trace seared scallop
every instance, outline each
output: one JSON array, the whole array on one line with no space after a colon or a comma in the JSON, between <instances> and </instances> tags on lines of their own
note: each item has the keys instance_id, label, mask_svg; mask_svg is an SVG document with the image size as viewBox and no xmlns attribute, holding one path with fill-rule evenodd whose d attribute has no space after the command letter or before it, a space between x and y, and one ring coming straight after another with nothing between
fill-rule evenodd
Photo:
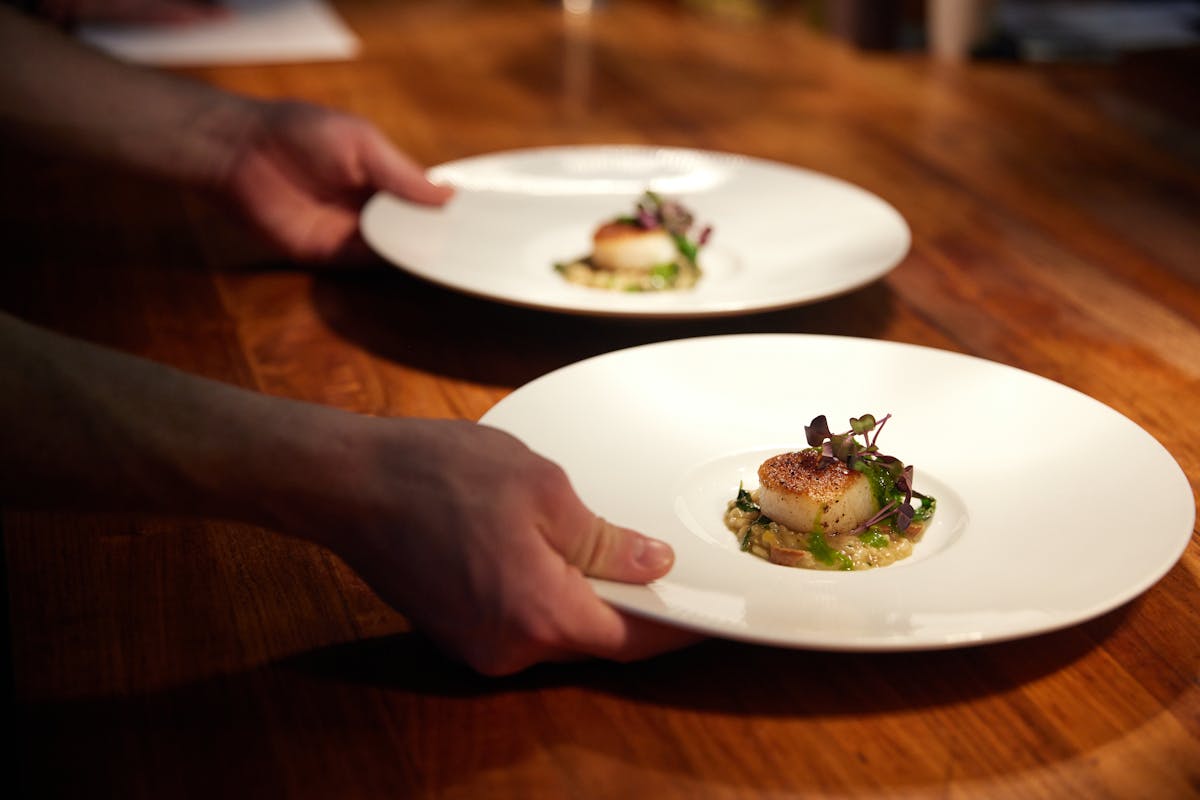
<instances>
[{"instance_id":1,"label":"seared scallop","mask_svg":"<svg viewBox=\"0 0 1200 800\"><path fill-rule=\"evenodd\" d=\"M779 454L762 463L758 471L760 483L758 504L764 515L793 531L808 532L817 529L834 535L851 531L868 521L878 510L868 478L860 472L850 469L839 461L823 462L817 449Z\"/></svg>"},{"instance_id":2,"label":"seared scallop","mask_svg":"<svg viewBox=\"0 0 1200 800\"><path fill-rule=\"evenodd\" d=\"M593 248L591 260L594 267L606 270L639 270L648 271L656 267L674 262L679 255L674 240L663 228L644 229L634 224L619 221L605 224L598 228L593 235Z\"/></svg>"}]
</instances>

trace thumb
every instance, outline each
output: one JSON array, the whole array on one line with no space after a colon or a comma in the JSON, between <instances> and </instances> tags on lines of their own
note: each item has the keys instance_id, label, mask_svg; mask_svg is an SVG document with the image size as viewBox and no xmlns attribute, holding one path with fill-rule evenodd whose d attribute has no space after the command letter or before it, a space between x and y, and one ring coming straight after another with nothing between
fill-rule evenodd
<instances>
[{"instance_id":1,"label":"thumb","mask_svg":"<svg viewBox=\"0 0 1200 800\"><path fill-rule=\"evenodd\" d=\"M573 552L568 555L568 560L589 576L632 583L646 583L667 573L674 562L674 552L667 543L645 536L630 529L614 525L599 517L593 517L592 523L584 536L571 548Z\"/></svg>"}]
</instances>

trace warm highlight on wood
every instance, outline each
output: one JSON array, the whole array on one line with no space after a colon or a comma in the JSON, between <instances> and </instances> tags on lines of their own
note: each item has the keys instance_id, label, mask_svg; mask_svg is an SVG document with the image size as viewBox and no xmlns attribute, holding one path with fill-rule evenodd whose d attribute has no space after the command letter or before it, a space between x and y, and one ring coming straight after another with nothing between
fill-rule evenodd
<instances>
[{"instance_id":1,"label":"warm highlight on wood","mask_svg":"<svg viewBox=\"0 0 1200 800\"><path fill-rule=\"evenodd\" d=\"M723 18L667 3L600 2L590 20L566 17L556 3L345 0L336 4L365 45L354 62L189 69L196 78L252 95L297 97L366 115L422 164L513 148L564 144L645 143L733 151L817 170L858 184L893 204L912 226L913 247L901 265L880 283L812 306L717 321L616 322L509 308L440 289L391 269L309 272L284 264L265 270L240 228L207 200L83 165L0 150L6 262L0 273L0 308L45 326L245 387L371 414L475 419L523 382L585 357L645 342L717 333L804 332L870 337L959 351L1028 370L1098 398L1162 441L1200 489L1200 141L1195 52L1138 56L1121 65L1031 66L997 62L936 63L921 53L863 53L821 33L797 14ZM715 641L645 663L554 665L502 680L482 678L440 656L331 554L264 531L217 521L7 511L3 523L16 744L11 746L23 792L30 797L210 798L757 798L802 796L940 798L1179 798L1200 796L1200 536L1161 582L1118 610L1061 632L985 647L910 654L844 654L783 650Z\"/></svg>"}]
</instances>

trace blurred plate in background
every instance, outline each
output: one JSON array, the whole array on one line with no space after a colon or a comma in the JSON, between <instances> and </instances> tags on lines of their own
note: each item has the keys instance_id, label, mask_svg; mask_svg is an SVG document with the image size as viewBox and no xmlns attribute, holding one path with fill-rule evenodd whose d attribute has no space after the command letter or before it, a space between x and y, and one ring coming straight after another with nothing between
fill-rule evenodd
<instances>
[{"instance_id":1,"label":"blurred plate in background","mask_svg":"<svg viewBox=\"0 0 1200 800\"><path fill-rule=\"evenodd\" d=\"M432 168L430 178L457 187L457 194L444 209L421 207L381 192L365 206L360 223L365 240L385 259L429 281L476 296L521 306L585 315L639 317L695 317L729 315L794 306L843 294L880 278L897 265L909 249L910 231L900 214L882 199L843 181L811 171L749 157L688 149L628 146L596 146L518 150L460 160ZM712 224L713 236L699 257L703 274L696 288L653 292L619 292L572 285L553 269L555 264L585 256L591 251L591 234L599 224L630 211L646 188L681 201L693 211L699 224Z\"/></svg>"}]
</instances>

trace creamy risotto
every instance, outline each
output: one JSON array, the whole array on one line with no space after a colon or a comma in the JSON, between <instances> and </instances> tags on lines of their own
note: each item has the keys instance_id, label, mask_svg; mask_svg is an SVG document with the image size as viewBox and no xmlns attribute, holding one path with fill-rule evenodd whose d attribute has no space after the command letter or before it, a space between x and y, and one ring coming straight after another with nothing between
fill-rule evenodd
<instances>
[{"instance_id":1,"label":"creamy risotto","mask_svg":"<svg viewBox=\"0 0 1200 800\"><path fill-rule=\"evenodd\" d=\"M573 262L556 265L556 270L569 282L587 287L630 292L657 291L669 289L684 289L694 287L700 275L699 266L689 261L680 259L653 267L649 270L639 269L604 269L595 267L590 257Z\"/></svg>"},{"instance_id":2,"label":"creamy risotto","mask_svg":"<svg viewBox=\"0 0 1200 800\"><path fill-rule=\"evenodd\" d=\"M897 532L889 525L876 525L858 533L826 534L820 531L796 532L765 518L757 507L758 494L756 490L744 494L744 500L730 500L724 519L726 526L736 537L744 551L777 564L812 569L835 570L861 570L886 566L910 556L925 527L925 523L912 522L904 533Z\"/></svg>"}]
</instances>

